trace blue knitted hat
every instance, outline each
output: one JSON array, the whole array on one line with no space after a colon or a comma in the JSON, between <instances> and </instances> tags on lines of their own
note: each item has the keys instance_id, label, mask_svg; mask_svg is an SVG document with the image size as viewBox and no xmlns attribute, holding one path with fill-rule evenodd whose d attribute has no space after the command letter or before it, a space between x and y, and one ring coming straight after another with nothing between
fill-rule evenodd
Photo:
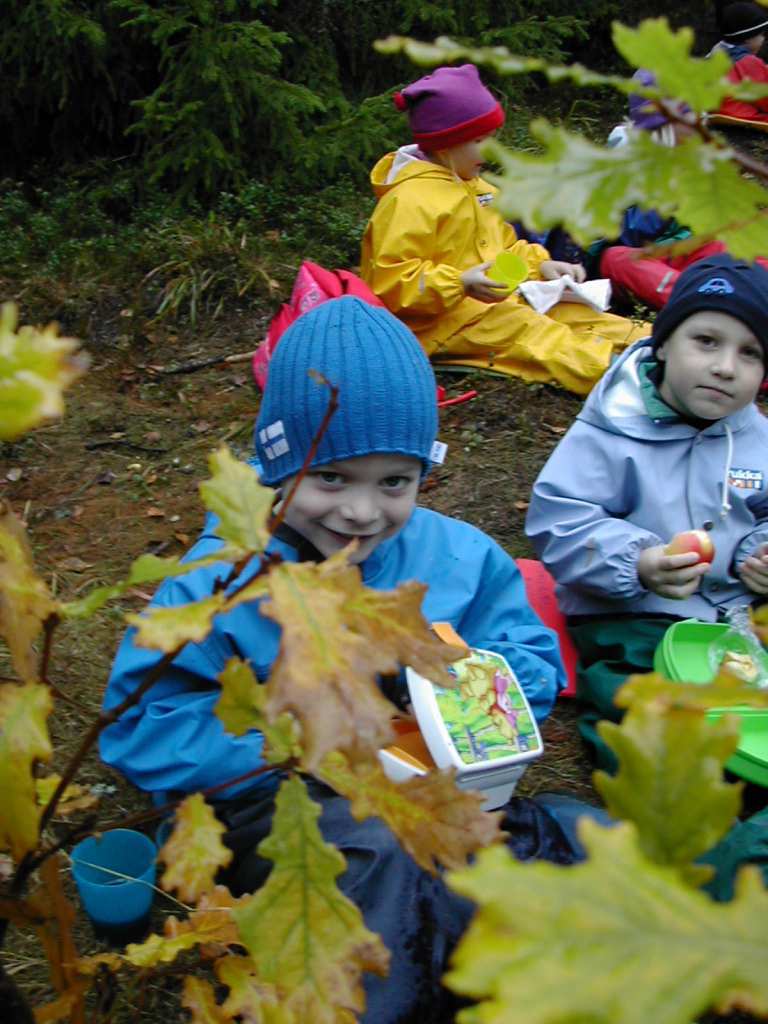
<instances>
[{"instance_id":1,"label":"blue knitted hat","mask_svg":"<svg viewBox=\"0 0 768 1024\"><path fill-rule=\"evenodd\" d=\"M311 465L316 466L369 454L404 454L421 460L424 475L431 466L430 456L437 431L436 383L431 366L413 333L387 310L372 306L355 297L344 297L327 301L299 317L282 336L269 363L268 376L255 430L256 453L262 468L261 479L266 485L275 485L299 471L325 413L330 395L328 388L309 375L313 369L339 388L338 405Z\"/></svg>"},{"instance_id":2,"label":"blue knitted hat","mask_svg":"<svg viewBox=\"0 0 768 1024\"><path fill-rule=\"evenodd\" d=\"M656 316L652 331L652 343L655 350L687 318L695 313L706 310L720 311L739 319L752 330L763 348L764 363L768 369L768 272L762 266L735 259L725 252L696 261L683 271L675 284L667 303Z\"/></svg>"}]
</instances>

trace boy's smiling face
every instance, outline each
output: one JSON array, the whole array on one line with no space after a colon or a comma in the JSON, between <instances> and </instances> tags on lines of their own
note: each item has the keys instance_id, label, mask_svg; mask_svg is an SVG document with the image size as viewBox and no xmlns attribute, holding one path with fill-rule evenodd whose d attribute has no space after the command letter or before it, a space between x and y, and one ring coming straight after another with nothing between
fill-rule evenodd
<instances>
[{"instance_id":1,"label":"boy's smiling face","mask_svg":"<svg viewBox=\"0 0 768 1024\"><path fill-rule=\"evenodd\" d=\"M754 401L765 374L764 353L759 340L744 322L724 312L712 310L703 310L692 315L680 323L658 348L657 357L664 365L663 379L659 391L665 402L686 417L705 420L716 420L735 412Z\"/></svg>"},{"instance_id":2,"label":"boy's smiling face","mask_svg":"<svg viewBox=\"0 0 768 1024\"><path fill-rule=\"evenodd\" d=\"M331 463L311 469L301 482L287 510L284 521L310 542L323 556L328 557L345 547L356 537L360 545L349 560L355 564L362 563L381 542L393 536L405 525L415 506L421 475L421 462L414 457L395 454L372 454ZM289 492L293 477L282 483L283 495Z\"/></svg>"}]
</instances>

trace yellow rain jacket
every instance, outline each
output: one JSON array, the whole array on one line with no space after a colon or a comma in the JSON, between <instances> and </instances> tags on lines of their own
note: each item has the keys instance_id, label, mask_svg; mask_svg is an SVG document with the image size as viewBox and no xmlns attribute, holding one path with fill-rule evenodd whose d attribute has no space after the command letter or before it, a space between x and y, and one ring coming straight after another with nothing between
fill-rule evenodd
<instances>
[{"instance_id":1,"label":"yellow rain jacket","mask_svg":"<svg viewBox=\"0 0 768 1024\"><path fill-rule=\"evenodd\" d=\"M501 302L487 304L466 295L460 277L465 270L494 259L503 250L514 252L527 262L531 279L540 279L539 265L550 257L544 247L518 239L514 230L490 203L498 190L479 177L463 181L446 168L418 158L416 146L407 146L380 159L371 172L371 180L378 202L362 239L361 276L390 309L412 329L433 362L488 368L532 381L557 382L577 394L586 394L606 369L613 355L632 341L650 335L650 327L607 313L597 313L584 304L559 302L545 316L536 312L515 292Z\"/></svg>"}]
</instances>

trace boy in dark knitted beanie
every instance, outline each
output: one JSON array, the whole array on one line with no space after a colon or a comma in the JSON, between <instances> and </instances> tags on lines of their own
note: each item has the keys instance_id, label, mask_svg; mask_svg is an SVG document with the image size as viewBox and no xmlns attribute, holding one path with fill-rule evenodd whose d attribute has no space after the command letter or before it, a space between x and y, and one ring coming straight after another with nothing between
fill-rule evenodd
<instances>
[{"instance_id":1,"label":"boy in dark knitted beanie","mask_svg":"<svg viewBox=\"0 0 768 1024\"><path fill-rule=\"evenodd\" d=\"M439 457L434 373L412 332L387 311L347 297L328 301L302 316L285 332L271 360L255 435L261 478L287 498L325 414L330 393L312 371L338 387L338 408L287 508L284 522L266 550L288 562L321 560L355 544L351 557L367 587L389 591L412 579L427 585L422 610L427 621L449 621L468 644L504 654L516 673L538 719L546 717L565 678L556 637L529 607L521 574L512 559L493 540L473 526L415 505L420 481ZM160 801L217 785L216 811L228 828L224 839L236 854L226 878L234 892L251 892L262 884L272 866L257 853L258 844L269 832L278 780L274 770L234 787L225 784L264 765L261 734L254 730L239 736L226 732L213 710L221 695L218 678L233 655L249 662L260 681L266 680L279 653L280 629L254 598L215 618L212 632L200 644L188 644L139 702L101 735L101 756ZM392 954L388 978L365 976L366 1008L360 1019L370 1024L453 1019L456 1007L440 984L451 950L467 923L472 906L419 867L380 819L353 820L347 800L310 779L312 798L323 807L319 825L326 840L335 843L347 862L339 886L362 909L366 926L380 935ZM577 849L539 799L513 798L503 809L511 850L522 859L535 855L570 863ZM107 707L121 702L159 662L162 653L137 646L130 630L119 649L107 690ZM216 593L228 569L217 563L164 582L153 601L155 607L181 606ZM211 522L188 556L192 561L214 553L222 543ZM230 586L237 588L260 567L254 558ZM391 679L388 692L403 704L404 681Z\"/></svg>"},{"instance_id":2,"label":"boy in dark knitted beanie","mask_svg":"<svg viewBox=\"0 0 768 1024\"><path fill-rule=\"evenodd\" d=\"M672 620L692 618L715 623L736 607L768 596L768 422L754 403L768 366L768 270L722 253L697 262L681 274L665 308L658 314L651 338L634 345L608 370L535 482L526 528L542 560L558 581L560 602L580 654L576 693L593 708L581 720L580 729L601 762L609 767L608 751L594 729L599 717L619 718L612 698L627 675L651 671L655 650ZM679 554L665 550L674 536L694 532Z\"/></svg>"}]
</instances>

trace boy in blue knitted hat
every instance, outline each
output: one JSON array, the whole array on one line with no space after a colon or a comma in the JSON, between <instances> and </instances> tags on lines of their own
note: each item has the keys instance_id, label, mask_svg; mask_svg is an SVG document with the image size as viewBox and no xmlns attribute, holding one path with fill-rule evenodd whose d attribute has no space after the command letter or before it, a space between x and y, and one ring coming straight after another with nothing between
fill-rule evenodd
<instances>
[{"instance_id":1,"label":"boy in blue knitted hat","mask_svg":"<svg viewBox=\"0 0 768 1024\"><path fill-rule=\"evenodd\" d=\"M300 468L328 405L328 390L308 374L313 369L339 388L339 406L268 550L289 561L320 560L357 541L353 556L368 587L388 590L413 578L429 585L422 609L428 621L449 621L468 644L501 652L515 670L539 720L545 718L564 679L556 638L528 606L522 579L512 559L484 533L465 523L416 506L418 485L431 466L437 426L436 389L432 368L412 333L389 313L350 297L329 301L298 319L283 336L272 360L255 432L261 479L284 495ZM235 779L261 765L262 736L255 732L239 737L226 733L213 711L220 694L217 678L232 655L248 660L261 681L267 678L278 651L279 628L253 600L216 619L212 633L199 644L188 644L140 703L102 733L101 757L161 801ZM423 873L379 820L353 821L344 799L315 783L312 793L322 805L321 829L348 859L341 887L362 908L367 926L381 935L393 954L389 979L366 979L368 1007L364 1020L377 1024L448 1019L439 982L451 947L467 923L469 907L438 880ZM271 826L276 773L229 789L216 805L236 857L227 879L235 891L252 891L265 879L269 866L254 851ZM505 809L510 844L519 857L542 856L568 862L573 850L554 820L535 801L515 799ZM135 689L160 658L158 652L137 647L130 629L118 652L106 694L105 706L113 707ZM215 566L164 582L152 605L183 605L211 594L229 567ZM209 525L188 556L199 559L221 544ZM258 567L255 562L245 567L234 588Z\"/></svg>"},{"instance_id":2,"label":"boy in blue knitted hat","mask_svg":"<svg viewBox=\"0 0 768 1024\"><path fill-rule=\"evenodd\" d=\"M544 563L557 580L559 600L580 654L577 695L592 707L580 722L581 732L607 767L612 763L593 726L600 717L619 718L612 699L628 674L651 671L655 649L672 621L689 617L715 623L735 606L763 599L768 592L768 423L754 403L768 365L768 271L722 254L695 263L681 274L666 306L658 313L651 338L635 344L609 370L541 472L535 484L525 528ZM708 531L715 553L711 565L694 552L667 554L665 548L674 535L694 529Z\"/></svg>"}]
</instances>

